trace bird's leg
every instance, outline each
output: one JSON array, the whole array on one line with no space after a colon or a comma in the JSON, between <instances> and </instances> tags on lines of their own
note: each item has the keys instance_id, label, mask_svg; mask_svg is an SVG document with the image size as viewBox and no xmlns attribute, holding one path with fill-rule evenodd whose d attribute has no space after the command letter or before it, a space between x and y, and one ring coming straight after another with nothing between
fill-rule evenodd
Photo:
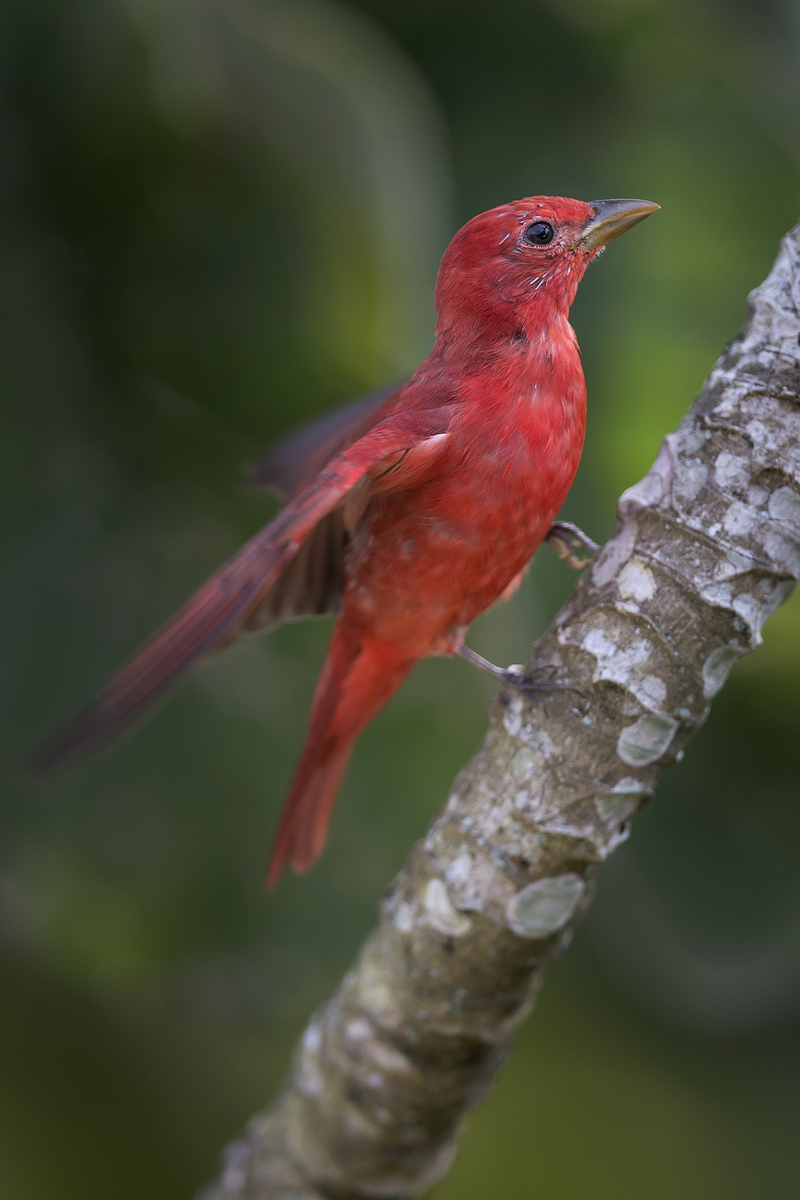
<instances>
[{"instance_id":1,"label":"bird's leg","mask_svg":"<svg viewBox=\"0 0 800 1200\"><path fill-rule=\"evenodd\" d=\"M490 674L506 686L511 687L529 696L545 692L568 691L578 692L577 689L559 683L547 682L546 677L552 674L555 669L552 665L545 666L532 674L527 674L523 666L516 664L506 669L501 668L490 662L464 644L456 652L467 661Z\"/></svg>"},{"instance_id":2,"label":"bird's leg","mask_svg":"<svg viewBox=\"0 0 800 1200\"><path fill-rule=\"evenodd\" d=\"M573 569L582 570L597 558L600 547L572 523L557 521L552 524L544 539L566 564Z\"/></svg>"}]
</instances>

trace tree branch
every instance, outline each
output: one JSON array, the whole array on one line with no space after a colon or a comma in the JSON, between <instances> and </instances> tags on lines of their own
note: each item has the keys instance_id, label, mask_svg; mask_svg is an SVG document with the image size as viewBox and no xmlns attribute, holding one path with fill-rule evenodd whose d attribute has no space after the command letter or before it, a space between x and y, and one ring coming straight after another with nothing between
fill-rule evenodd
<instances>
[{"instance_id":1,"label":"tree branch","mask_svg":"<svg viewBox=\"0 0 800 1200\"><path fill-rule=\"evenodd\" d=\"M311 1020L282 1094L227 1152L219 1180L203 1193L205 1200L316 1200L324 1196L403 1198L422 1194L448 1170L465 1111L484 1097L521 1021L531 1008L545 961L562 950L589 906L597 867L627 835L628 822L701 724L736 660L759 645L761 624L795 588L800 560L800 224L785 238L769 279L751 295L747 325L721 357L676 433L668 435L648 476L621 496L617 531L533 652L532 669L552 668L554 678L572 688L533 702L506 692L492 704L490 728L482 749L458 777L447 805L384 896L381 923L365 944L354 967Z\"/></svg>"}]
</instances>

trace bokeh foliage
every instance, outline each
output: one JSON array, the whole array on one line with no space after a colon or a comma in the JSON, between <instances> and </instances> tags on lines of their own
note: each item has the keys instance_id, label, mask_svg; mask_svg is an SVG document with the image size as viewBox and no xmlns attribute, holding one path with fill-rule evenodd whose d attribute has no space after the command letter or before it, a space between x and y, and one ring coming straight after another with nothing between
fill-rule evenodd
<instances>
[{"instance_id":1,"label":"bokeh foliage","mask_svg":"<svg viewBox=\"0 0 800 1200\"><path fill-rule=\"evenodd\" d=\"M219 657L134 739L40 788L14 774L21 751L77 707L196 584L275 510L271 499L241 491L241 465L289 426L413 368L431 343L434 270L449 235L474 212L525 193L651 197L664 211L618 243L588 273L574 310L591 395L587 453L565 513L601 539L613 528L615 496L643 473L743 317L745 293L761 280L800 206L800 25L792 5L651 0L362 0L347 7L318 0L9 0L0 9L0 524L3 540L2 747L6 762L0 868L0 1192L21 1200L188 1195L211 1169L216 1151L279 1080L297 1027L345 967L372 921L375 900L482 735L491 685L458 662L425 662L361 741L342 794L329 849L317 871L265 897L261 874L329 628L325 622L292 626ZM762 652L738 666L708 725L604 874L596 910L566 961L551 971L539 1010L439 1196L753 1197L794 1194L800 1044L799 605L792 603L772 620ZM573 582L544 550L519 596L477 623L472 644L498 661L522 660Z\"/></svg>"}]
</instances>

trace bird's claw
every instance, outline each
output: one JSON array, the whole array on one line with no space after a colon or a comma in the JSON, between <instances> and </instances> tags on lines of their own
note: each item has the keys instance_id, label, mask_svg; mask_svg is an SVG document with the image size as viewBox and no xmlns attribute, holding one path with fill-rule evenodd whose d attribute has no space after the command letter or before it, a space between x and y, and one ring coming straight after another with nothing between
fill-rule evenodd
<instances>
[{"instance_id":1,"label":"bird's claw","mask_svg":"<svg viewBox=\"0 0 800 1200\"><path fill-rule=\"evenodd\" d=\"M556 521L551 525L544 539L568 567L577 570L582 570L597 558L601 548L575 525L569 522Z\"/></svg>"},{"instance_id":2,"label":"bird's claw","mask_svg":"<svg viewBox=\"0 0 800 1200\"><path fill-rule=\"evenodd\" d=\"M556 670L555 664L546 664L530 671L520 664L514 664L507 669L503 669L490 662L462 643L456 652L467 661L489 673L506 687L510 687L531 698L546 692L571 691L585 700L585 694L578 689L569 685L552 682L552 676Z\"/></svg>"},{"instance_id":3,"label":"bird's claw","mask_svg":"<svg viewBox=\"0 0 800 1200\"><path fill-rule=\"evenodd\" d=\"M555 666L550 665L539 668L534 672L527 672L523 666L515 664L502 672L502 680L505 686L509 687L530 698L549 692L570 691L585 699L584 693L572 686L555 682L550 678L555 671Z\"/></svg>"}]
</instances>

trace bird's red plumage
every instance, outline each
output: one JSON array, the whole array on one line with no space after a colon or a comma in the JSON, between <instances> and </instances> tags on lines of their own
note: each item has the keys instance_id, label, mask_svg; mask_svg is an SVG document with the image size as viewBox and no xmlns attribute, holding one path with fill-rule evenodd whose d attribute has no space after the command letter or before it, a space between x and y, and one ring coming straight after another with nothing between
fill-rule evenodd
<instances>
[{"instance_id":1,"label":"bird's red plumage","mask_svg":"<svg viewBox=\"0 0 800 1200\"><path fill-rule=\"evenodd\" d=\"M533 556L565 498L577 470L585 433L586 391L576 339L568 320L569 309L590 255L519 253L518 234L538 215L579 232L593 214L590 205L571 200L536 198L498 208L473 219L456 235L444 256L435 293L439 315L435 348L400 393L388 417L439 431L437 450L422 477L374 494L352 535L340 619L313 704L309 733L283 812L267 878L273 887L288 860L301 871L313 864L324 840L330 807L354 739L422 657L456 652L473 620L498 599ZM348 657L340 652L345 637L350 648ZM320 828L308 840L316 817Z\"/></svg>"},{"instance_id":2,"label":"bird's red plumage","mask_svg":"<svg viewBox=\"0 0 800 1200\"><path fill-rule=\"evenodd\" d=\"M283 511L164 626L86 711L42 749L34 765L44 769L124 728L209 654L239 634L288 617L341 611L314 697L308 735L281 818L267 878L274 885L288 861L303 872L321 853L335 796L356 737L396 690L419 658L457 652L472 621L512 586L545 536L575 477L585 437L586 394L578 347L567 316L585 267L607 241L657 207L644 202L612 201L594 205L564 198L532 197L482 213L457 232L443 258L436 289L438 318L434 350L405 385L348 409L340 424L328 419L319 437L305 432L291 443L307 461L298 465L283 450L258 469L265 479L289 480L292 496ZM530 239L537 222L547 222L553 236L545 245ZM611 231L596 233L601 218Z\"/></svg>"}]
</instances>

